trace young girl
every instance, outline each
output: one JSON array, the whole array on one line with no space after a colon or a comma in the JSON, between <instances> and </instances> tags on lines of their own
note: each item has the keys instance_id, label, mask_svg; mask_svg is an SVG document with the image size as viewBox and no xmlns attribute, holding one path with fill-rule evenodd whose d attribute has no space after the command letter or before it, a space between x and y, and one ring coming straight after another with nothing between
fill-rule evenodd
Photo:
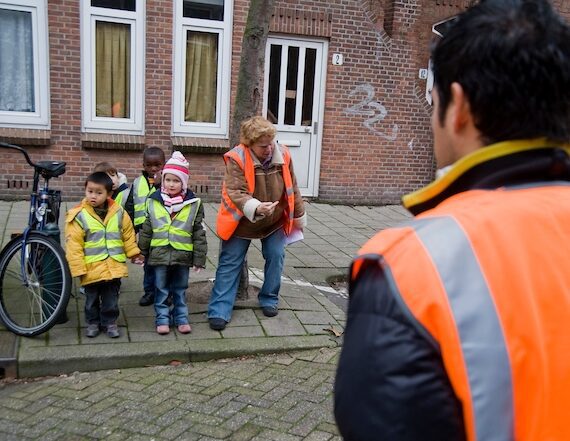
<instances>
[{"instance_id":1,"label":"young girl","mask_svg":"<svg viewBox=\"0 0 570 441\"><path fill-rule=\"evenodd\" d=\"M204 214L203 206L200 198L195 197L194 193L188 189L188 163L180 152L175 151L162 170L161 190L153 193L148 197L146 205L147 216L139 236L139 246L142 252L147 258L147 264L154 267L156 279L156 293L154 303L156 317L155 321L157 333L163 335L170 333L170 324L175 325L180 333L187 334L192 331L189 324L185 293L188 287L189 271L191 265L196 272L205 266L207 248L206 233L202 223ZM172 308L170 311L167 302L169 293L172 297Z\"/></svg>"}]
</instances>

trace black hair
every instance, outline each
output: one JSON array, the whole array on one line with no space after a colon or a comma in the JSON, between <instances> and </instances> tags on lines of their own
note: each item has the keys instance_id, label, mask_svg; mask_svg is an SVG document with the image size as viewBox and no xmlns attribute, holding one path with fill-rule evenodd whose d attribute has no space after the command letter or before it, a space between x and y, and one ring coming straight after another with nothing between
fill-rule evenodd
<instances>
[{"instance_id":1,"label":"black hair","mask_svg":"<svg viewBox=\"0 0 570 441\"><path fill-rule=\"evenodd\" d=\"M484 0L457 17L444 31L442 39L432 47L432 57L434 81L439 100L439 120L442 124L451 98L451 83L458 82L465 91L476 126L485 144L514 139L545 137L554 142L570 142L570 28L546 0Z\"/></svg>"},{"instance_id":2,"label":"black hair","mask_svg":"<svg viewBox=\"0 0 570 441\"><path fill-rule=\"evenodd\" d=\"M111 193L113 188L113 182L106 172L99 171L101 172L94 172L88 176L85 182L85 188L89 182L95 183L96 184L103 185L107 191L107 192Z\"/></svg>"},{"instance_id":3,"label":"black hair","mask_svg":"<svg viewBox=\"0 0 570 441\"><path fill-rule=\"evenodd\" d=\"M151 147L147 147L143 152L143 159L147 159L150 157L158 157L162 158L162 162L165 162L165 156L164 152L161 148L152 146Z\"/></svg>"}]
</instances>

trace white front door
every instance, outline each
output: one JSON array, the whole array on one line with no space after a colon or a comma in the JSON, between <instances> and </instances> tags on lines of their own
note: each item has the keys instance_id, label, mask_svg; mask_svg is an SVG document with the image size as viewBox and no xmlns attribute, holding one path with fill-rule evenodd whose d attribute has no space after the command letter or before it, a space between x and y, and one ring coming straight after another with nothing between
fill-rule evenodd
<instances>
[{"instance_id":1,"label":"white front door","mask_svg":"<svg viewBox=\"0 0 570 441\"><path fill-rule=\"evenodd\" d=\"M265 62L264 114L277 128L276 142L286 145L290 150L299 188L303 196L318 196L318 188L322 126L326 77L326 42L302 39L269 37L267 42Z\"/></svg>"}]
</instances>

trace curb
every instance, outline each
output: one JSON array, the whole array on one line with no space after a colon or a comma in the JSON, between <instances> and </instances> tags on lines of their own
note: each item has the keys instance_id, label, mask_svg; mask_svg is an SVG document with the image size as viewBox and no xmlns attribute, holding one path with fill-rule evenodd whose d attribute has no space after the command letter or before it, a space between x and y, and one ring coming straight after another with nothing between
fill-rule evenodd
<instances>
[{"instance_id":1,"label":"curb","mask_svg":"<svg viewBox=\"0 0 570 441\"><path fill-rule=\"evenodd\" d=\"M252 355L314 349L325 347L338 347L337 340L326 335L315 335L313 336L269 337L255 337L224 339L218 340L206 339L190 341L158 342L150 342L139 345L128 343L119 343L107 345L93 345L85 348L76 346L28 348L19 355L18 362L18 378L70 374L77 371L81 372L138 367L167 364L174 360L186 363Z\"/></svg>"}]
</instances>

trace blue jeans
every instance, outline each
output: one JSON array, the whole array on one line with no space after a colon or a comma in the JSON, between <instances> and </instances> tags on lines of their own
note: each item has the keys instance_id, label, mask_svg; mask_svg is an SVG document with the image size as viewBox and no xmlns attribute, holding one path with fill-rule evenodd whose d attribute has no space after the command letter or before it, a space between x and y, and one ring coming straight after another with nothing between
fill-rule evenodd
<instances>
[{"instance_id":1,"label":"blue jeans","mask_svg":"<svg viewBox=\"0 0 570 441\"><path fill-rule=\"evenodd\" d=\"M251 240L234 237L226 241L222 241L215 281L210 297L208 308L208 318L221 318L228 322L230 321L238 287L241 270ZM279 229L267 237L262 239L262 254L265 260L264 275L264 281L258 299L261 307L270 307L278 305L278 296L281 284L281 277L283 269L285 252L285 235L283 229Z\"/></svg>"},{"instance_id":2,"label":"blue jeans","mask_svg":"<svg viewBox=\"0 0 570 441\"><path fill-rule=\"evenodd\" d=\"M143 286L144 292L145 294L149 293L154 296L155 294L156 283L155 276L155 267L147 264L145 260L143 271L144 269Z\"/></svg>"},{"instance_id":3,"label":"blue jeans","mask_svg":"<svg viewBox=\"0 0 570 441\"><path fill-rule=\"evenodd\" d=\"M188 287L189 271L189 266L175 265L168 266L164 265L154 267L156 282L156 290L154 306L156 316L155 325L171 325L170 315L175 326L189 323L188 316L188 311L185 294ZM169 293L172 295L172 312L170 312L169 307L166 303Z\"/></svg>"}]
</instances>

